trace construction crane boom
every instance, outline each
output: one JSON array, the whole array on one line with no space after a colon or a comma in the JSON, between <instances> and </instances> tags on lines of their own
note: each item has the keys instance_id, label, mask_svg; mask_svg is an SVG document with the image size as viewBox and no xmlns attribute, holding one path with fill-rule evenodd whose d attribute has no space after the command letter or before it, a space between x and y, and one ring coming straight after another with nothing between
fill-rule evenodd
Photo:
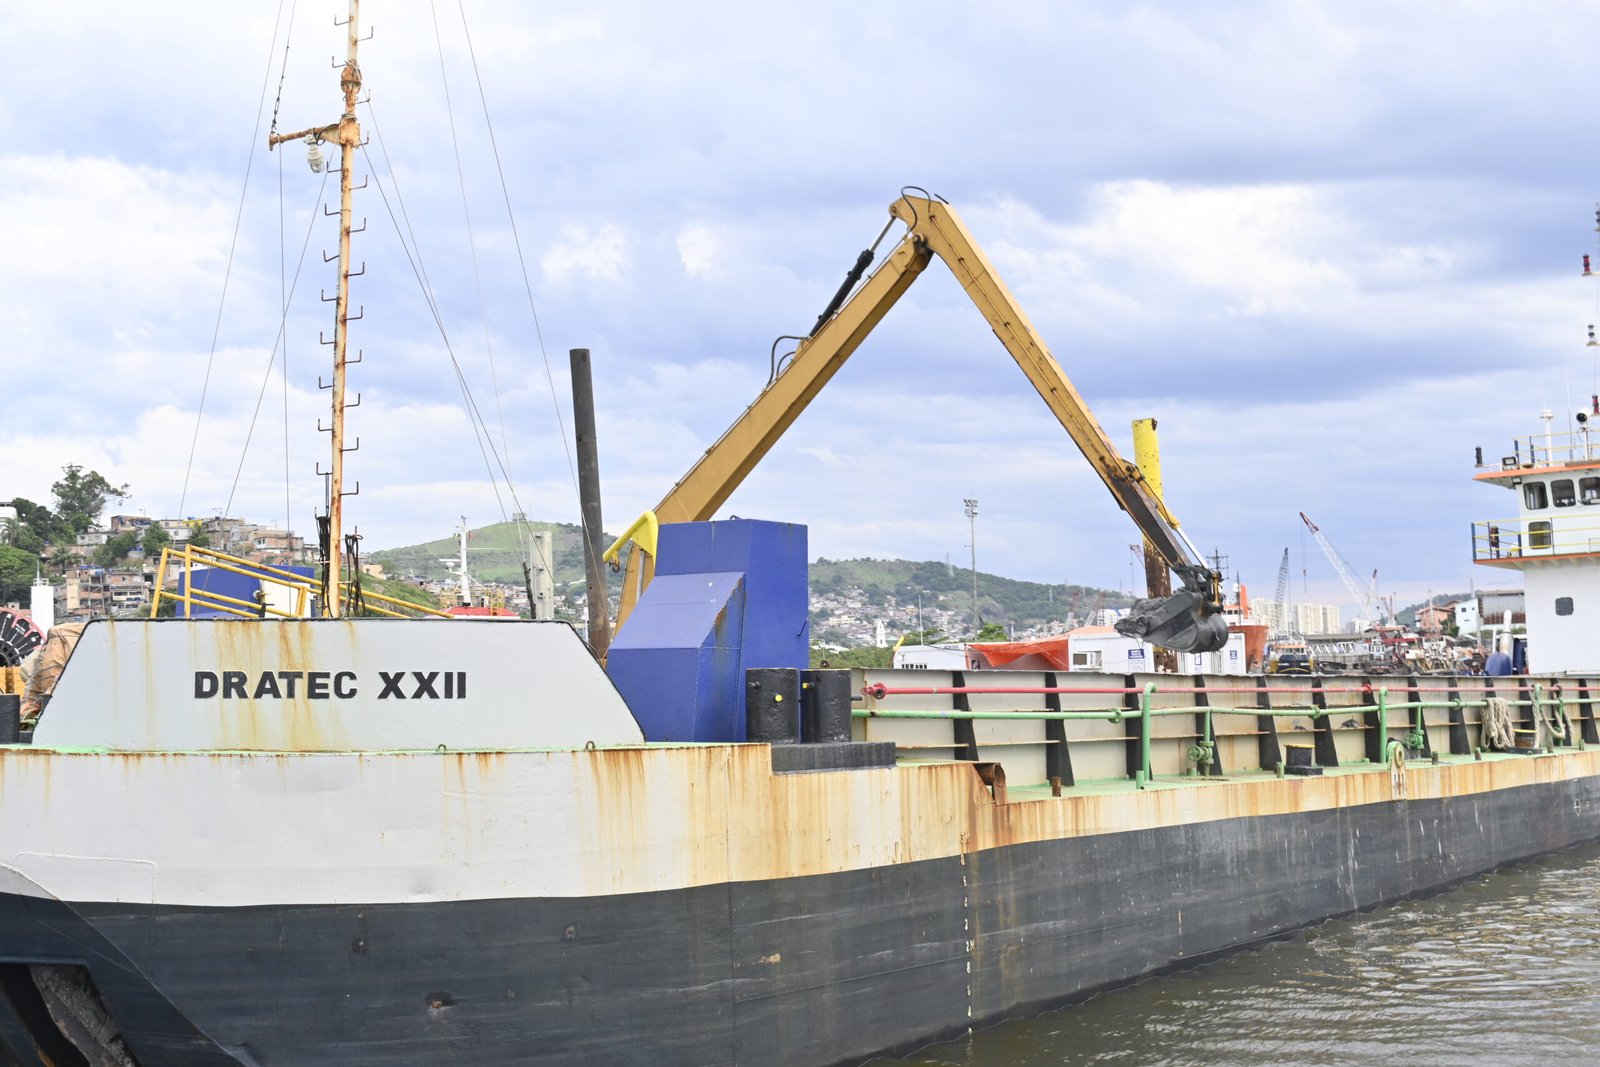
<instances>
[{"instance_id":1,"label":"construction crane boom","mask_svg":"<svg viewBox=\"0 0 1600 1067\"><path fill-rule=\"evenodd\" d=\"M1376 570L1369 588L1363 588L1343 559L1323 532L1305 513L1301 511L1300 516L1337 572L1347 590L1357 603L1364 617L1371 618L1375 612L1373 602L1376 583Z\"/></svg>"},{"instance_id":2,"label":"construction crane boom","mask_svg":"<svg viewBox=\"0 0 1600 1067\"><path fill-rule=\"evenodd\" d=\"M1291 633L1294 629L1290 617L1288 600L1290 549L1285 547L1278 572L1275 593L1275 600L1279 614L1278 626L1275 633L1282 634Z\"/></svg>"}]
</instances>

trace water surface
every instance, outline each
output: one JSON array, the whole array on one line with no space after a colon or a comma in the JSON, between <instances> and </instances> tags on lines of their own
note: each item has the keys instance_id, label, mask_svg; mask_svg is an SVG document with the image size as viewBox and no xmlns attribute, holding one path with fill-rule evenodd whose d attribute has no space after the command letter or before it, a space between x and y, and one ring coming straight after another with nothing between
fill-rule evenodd
<instances>
[{"instance_id":1,"label":"water surface","mask_svg":"<svg viewBox=\"0 0 1600 1067\"><path fill-rule=\"evenodd\" d=\"M900 1059L875 1060L875 1067L894 1065L1044 1067L1067 1064L1125 1065L1446 1064L1507 1065L1600 1064L1600 845L1590 845L1480 877L1446 893L1337 920L1199 968L1150 980L1035 1019L1016 1020Z\"/></svg>"}]
</instances>

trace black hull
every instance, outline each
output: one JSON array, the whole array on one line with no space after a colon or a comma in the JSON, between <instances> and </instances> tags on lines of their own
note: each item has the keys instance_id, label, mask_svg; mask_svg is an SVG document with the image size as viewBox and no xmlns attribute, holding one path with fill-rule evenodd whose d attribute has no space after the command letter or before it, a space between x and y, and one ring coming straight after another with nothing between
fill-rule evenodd
<instances>
[{"instance_id":1,"label":"black hull","mask_svg":"<svg viewBox=\"0 0 1600 1067\"><path fill-rule=\"evenodd\" d=\"M208 908L59 903L0 896L0 961L84 963L141 1064L379 1065L488 1064L837 1064L959 1033L973 1025L1041 1009L1344 913L1439 889L1480 872L1600 836L1600 779L1584 778L1447 798L1245 818L1008 846L955 857L845 873L605 897L368 905ZM21 1062L34 1062L13 1036L27 1022L13 1013L0 1027Z\"/></svg>"}]
</instances>

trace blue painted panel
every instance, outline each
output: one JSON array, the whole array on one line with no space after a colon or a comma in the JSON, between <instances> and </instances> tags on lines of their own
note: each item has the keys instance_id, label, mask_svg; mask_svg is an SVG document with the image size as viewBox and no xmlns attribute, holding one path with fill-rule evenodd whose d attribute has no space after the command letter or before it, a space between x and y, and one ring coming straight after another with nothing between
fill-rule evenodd
<instances>
[{"instance_id":1,"label":"blue painted panel","mask_svg":"<svg viewBox=\"0 0 1600 1067\"><path fill-rule=\"evenodd\" d=\"M738 655L745 609L743 573L703 573L699 574L657 576L612 645L607 657L607 672L639 722L647 741L730 741L743 737L743 687Z\"/></svg>"},{"instance_id":2,"label":"blue painted panel","mask_svg":"<svg viewBox=\"0 0 1600 1067\"><path fill-rule=\"evenodd\" d=\"M802 525L740 519L716 522L671 524L660 527L656 576L608 652L607 669L650 740L705 741L744 741L744 670L753 667L806 667L810 651L807 612L807 529Z\"/></svg>"},{"instance_id":3,"label":"blue painted panel","mask_svg":"<svg viewBox=\"0 0 1600 1067\"><path fill-rule=\"evenodd\" d=\"M260 578L216 567L204 567L188 571L193 588L197 592L203 591L251 602L262 585ZM222 610L194 605L191 611L192 618L235 618L239 616ZM310 579L315 571L309 565L281 568ZM183 605L179 604L176 612L183 615Z\"/></svg>"}]
</instances>

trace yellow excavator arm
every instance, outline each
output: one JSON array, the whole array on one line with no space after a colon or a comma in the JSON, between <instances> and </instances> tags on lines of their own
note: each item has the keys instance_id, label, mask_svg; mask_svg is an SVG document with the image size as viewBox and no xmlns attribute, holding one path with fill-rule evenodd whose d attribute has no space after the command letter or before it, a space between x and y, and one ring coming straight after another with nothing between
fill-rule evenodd
<instances>
[{"instance_id":1,"label":"yellow excavator arm","mask_svg":"<svg viewBox=\"0 0 1600 1067\"><path fill-rule=\"evenodd\" d=\"M1181 532L1178 523L1133 464L1124 461L953 209L940 200L904 195L891 205L890 214L908 227L881 267L850 293L872 258L873 248L863 253L811 333L758 397L655 508L654 517L660 524L709 520L928 265L934 255L943 260L1120 505L1185 584L1183 591L1160 601L1141 601L1117 629L1181 651L1209 651L1221 647L1228 635L1221 617L1220 577ZM654 572L653 543L647 552L639 545L628 555L617 624L621 628ZM613 562L629 538L626 534L606 554Z\"/></svg>"}]
</instances>

